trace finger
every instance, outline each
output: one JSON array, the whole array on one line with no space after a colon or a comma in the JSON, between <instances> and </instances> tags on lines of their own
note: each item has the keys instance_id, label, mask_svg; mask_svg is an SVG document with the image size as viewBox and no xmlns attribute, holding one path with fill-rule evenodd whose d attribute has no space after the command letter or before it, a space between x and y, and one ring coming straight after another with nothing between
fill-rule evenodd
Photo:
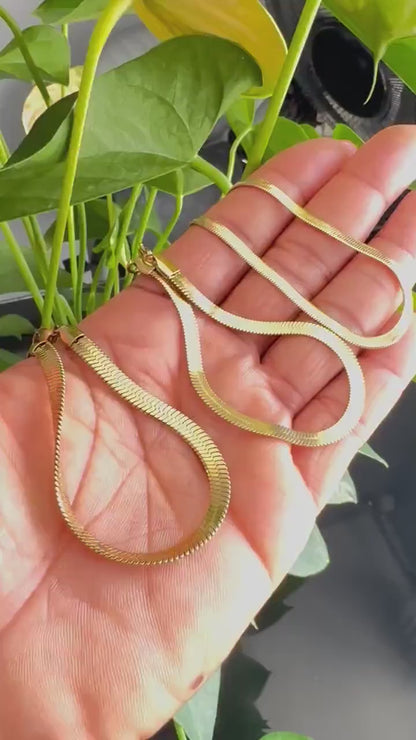
<instances>
[{"instance_id":1,"label":"finger","mask_svg":"<svg viewBox=\"0 0 416 740\"><path fill-rule=\"evenodd\" d=\"M415 176L414 167L416 152L416 126L398 126L385 130L377 135L345 162L341 170L315 196L307 205L308 210L343 231L363 240L367 237L388 205L393 202ZM300 293L309 298L316 295L354 255L352 250L299 221L293 221L279 237L265 255L265 262L288 280ZM255 272L250 272L232 292L225 302L224 309L262 320L286 320L297 315L297 307L270 283ZM272 343L269 337L253 337L256 346L262 354Z\"/></svg>"},{"instance_id":2,"label":"finger","mask_svg":"<svg viewBox=\"0 0 416 740\"><path fill-rule=\"evenodd\" d=\"M315 305L340 322L362 335L377 335L390 318L401 300L401 294L397 280L385 266L361 255L357 255L314 300ZM263 364L273 390L292 416L299 412L341 369L338 358L325 346L307 338L283 338L274 343L264 357ZM416 193L410 193L400 204L385 225L371 243L385 254L408 266L409 275L416 270Z\"/></svg>"},{"instance_id":3,"label":"finger","mask_svg":"<svg viewBox=\"0 0 416 740\"><path fill-rule=\"evenodd\" d=\"M199 227L193 226L168 250L167 257L214 302L222 301L247 270L247 265L225 245L211 234ZM353 151L352 145L328 140L314 140L283 152L259 170L259 174L284 189L300 203L304 203L336 173ZM231 192L208 212L210 217L225 224L243 239L257 253L261 255L292 218L291 214L263 192L242 188Z\"/></svg>"},{"instance_id":4,"label":"finger","mask_svg":"<svg viewBox=\"0 0 416 740\"><path fill-rule=\"evenodd\" d=\"M324 506L353 457L386 416L400 397L403 391L416 373L416 319L404 338L394 346L380 350L367 350L361 354L361 362L366 384L366 402L365 409L361 422L351 435L340 443L329 447L310 450L303 448L293 448L294 461L301 470L306 482L310 487L319 506ZM310 402L295 420L295 428L300 429L322 428L333 423L341 414L344 406L347 389L346 377L343 373L335 379Z\"/></svg>"}]
</instances>

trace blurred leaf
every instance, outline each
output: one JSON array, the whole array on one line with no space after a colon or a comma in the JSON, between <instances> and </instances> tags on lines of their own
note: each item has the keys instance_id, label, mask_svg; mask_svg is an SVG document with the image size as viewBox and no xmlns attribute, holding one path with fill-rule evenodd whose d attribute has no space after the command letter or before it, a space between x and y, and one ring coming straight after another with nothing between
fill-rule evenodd
<instances>
[{"instance_id":1,"label":"blurred leaf","mask_svg":"<svg viewBox=\"0 0 416 740\"><path fill-rule=\"evenodd\" d=\"M321 138L319 134L313 126L309 124L305 123L304 122L301 126L301 127L303 131L309 139L320 138Z\"/></svg>"},{"instance_id":2,"label":"blurred leaf","mask_svg":"<svg viewBox=\"0 0 416 740\"><path fill-rule=\"evenodd\" d=\"M364 443L364 445L360 448L359 453L380 463L387 468L390 467L386 460L383 459L368 443Z\"/></svg>"},{"instance_id":3,"label":"blurred leaf","mask_svg":"<svg viewBox=\"0 0 416 740\"><path fill-rule=\"evenodd\" d=\"M22 357L8 351L0 348L0 371L6 370L8 368L21 361Z\"/></svg>"},{"instance_id":4,"label":"blurred leaf","mask_svg":"<svg viewBox=\"0 0 416 740\"><path fill-rule=\"evenodd\" d=\"M259 80L260 72L254 61L238 47L220 38L198 36L177 38L153 48L147 54L97 78L93 88L73 193L73 203L83 202L130 187L140 181L147 181L189 164L195 157L218 119L234 100L254 82ZM67 147L71 118L72 95L55 104L41 116L10 161L0 172L0 221L57 208L65 166L64 155ZM55 146L46 143L52 136Z\"/></svg>"},{"instance_id":5,"label":"blurred leaf","mask_svg":"<svg viewBox=\"0 0 416 740\"><path fill-rule=\"evenodd\" d=\"M43 23L62 24L95 19L105 8L109 0L46 0L34 11L34 15L38 17Z\"/></svg>"},{"instance_id":6,"label":"blurred leaf","mask_svg":"<svg viewBox=\"0 0 416 740\"><path fill-rule=\"evenodd\" d=\"M290 612L293 607L287 604L286 600L302 586L304 582L304 578L299 578L289 575L284 580L274 592L256 616L255 620L256 624L256 632L262 631L275 624L288 613Z\"/></svg>"},{"instance_id":7,"label":"blurred leaf","mask_svg":"<svg viewBox=\"0 0 416 740\"><path fill-rule=\"evenodd\" d=\"M8 246L5 242L0 242L0 294L19 293L26 293L27 289L13 258ZM31 270L38 285L42 285L42 279L37 269L35 260L32 251L26 247L21 246L20 248ZM59 287L66 287L71 285L71 276L62 269L59 273L58 283Z\"/></svg>"},{"instance_id":8,"label":"blurred leaf","mask_svg":"<svg viewBox=\"0 0 416 740\"><path fill-rule=\"evenodd\" d=\"M263 737L262 740L312 740L311 738L303 735L296 734L289 732L274 732L276 733L271 733Z\"/></svg>"},{"instance_id":9,"label":"blurred leaf","mask_svg":"<svg viewBox=\"0 0 416 740\"><path fill-rule=\"evenodd\" d=\"M303 130L302 126L289 119L283 117L279 117L272 134L263 161L267 161L276 154L298 143L306 141L309 139L308 134Z\"/></svg>"},{"instance_id":10,"label":"blurred leaf","mask_svg":"<svg viewBox=\"0 0 416 740\"><path fill-rule=\"evenodd\" d=\"M331 498L328 502L329 504L336 505L350 503L358 504L358 496L356 488L350 473L347 470L340 482L338 487Z\"/></svg>"},{"instance_id":11,"label":"blurred leaf","mask_svg":"<svg viewBox=\"0 0 416 740\"><path fill-rule=\"evenodd\" d=\"M376 67L381 58L399 76L412 91L416 94L416 6L414 0L325 0L325 4L332 13L364 44L373 52Z\"/></svg>"},{"instance_id":12,"label":"blurred leaf","mask_svg":"<svg viewBox=\"0 0 416 740\"><path fill-rule=\"evenodd\" d=\"M35 329L31 322L25 318L11 313L10 315L0 316L0 337L16 337L17 339L21 339L23 335L31 335L35 330Z\"/></svg>"},{"instance_id":13,"label":"blurred leaf","mask_svg":"<svg viewBox=\"0 0 416 740\"><path fill-rule=\"evenodd\" d=\"M175 716L175 721L182 726L190 740L212 740L214 732L215 723L217 714L221 677L221 670L217 670L206 682L184 706Z\"/></svg>"},{"instance_id":14,"label":"blurred leaf","mask_svg":"<svg viewBox=\"0 0 416 740\"><path fill-rule=\"evenodd\" d=\"M345 124L340 123L335 126L332 134L332 138L338 140L346 140L352 142L358 148L362 146L364 142L359 135L354 132L352 128L351 128Z\"/></svg>"},{"instance_id":15,"label":"blurred leaf","mask_svg":"<svg viewBox=\"0 0 416 740\"><path fill-rule=\"evenodd\" d=\"M305 578L320 573L326 568L330 561L326 544L316 524L303 551L290 571L290 575Z\"/></svg>"},{"instance_id":16,"label":"blurred leaf","mask_svg":"<svg viewBox=\"0 0 416 740\"><path fill-rule=\"evenodd\" d=\"M257 707L256 703L260 696L270 675L270 671L257 661L241 652L241 648L237 647L223 665L221 685L217 718L214 735L214 740L252 740L258 738L268 730L268 724L262 717Z\"/></svg>"},{"instance_id":17,"label":"blurred leaf","mask_svg":"<svg viewBox=\"0 0 416 740\"><path fill-rule=\"evenodd\" d=\"M35 64L45 81L56 82L64 85L68 83L69 77L70 52L68 42L62 32L52 27L39 25L28 27L22 31L22 35ZM28 82L33 82L31 73L27 66L15 38L0 52L0 78L16 78Z\"/></svg>"}]
</instances>

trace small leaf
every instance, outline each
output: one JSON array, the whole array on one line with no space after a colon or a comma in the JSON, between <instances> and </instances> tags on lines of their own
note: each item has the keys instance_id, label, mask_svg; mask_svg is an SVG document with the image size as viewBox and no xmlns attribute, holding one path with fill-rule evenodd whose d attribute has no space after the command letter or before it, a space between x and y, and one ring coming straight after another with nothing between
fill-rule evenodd
<instances>
[{"instance_id":1,"label":"small leaf","mask_svg":"<svg viewBox=\"0 0 416 740\"><path fill-rule=\"evenodd\" d=\"M31 335L35 330L35 329L31 322L25 318L18 315L11 314L4 316L0 316L0 337L16 337L17 339L21 339L23 335Z\"/></svg>"},{"instance_id":2,"label":"small leaf","mask_svg":"<svg viewBox=\"0 0 416 740\"><path fill-rule=\"evenodd\" d=\"M376 68L382 57L387 64L416 94L416 6L413 0L325 0L325 5L359 40L373 52Z\"/></svg>"},{"instance_id":3,"label":"small leaf","mask_svg":"<svg viewBox=\"0 0 416 740\"><path fill-rule=\"evenodd\" d=\"M187 703L176 715L175 719L183 728L190 740L212 740L213 736L217 713L221 676L221 672L219 669Z\"/></svg>"},{"instance_id":4,"label":"small leaf","mask_svg":"<svg viewBox=\"0 0 416 740\"><path fill-rule=\"evenodd\" d=\"M274 732L276 733L271 733L263 737L261 740L312 740L311 738L303 735L296 734L289 732Z\"/></svg>"},{"instance_id":5,"label":"small leaf","mask_svg":"<svg viewBox=\"0 0 416 740\"><path fill-rule=\"evenodd\" d=\"M22 35L35 64L43 78L47 81L60 83L64 85L68 83L69 76L70 52L68 42L62 32L52 27L39 25L26 28L22 31ZM31 73L26 64L16 40L14 38L0 53L0 78L14 78L29 82L33 82Z\"/></svg>"},{"instance_id":6,"label":"small leaf","mask_svg":"<svg viewBox=\"0 0 416 740\"><path fill-rule=\"evenodd\" d=\"M284 117L279 117L272 134L265 154L264 161L266 161L278 153L298 143L306 141L310 138L309 137L302 128L302 126Z\"/></svg>"},{"instance_id":7,"label":"small leaf","mask_svg":"<svg viewBox=\"0 0 416 740\"><path fill-rule=\"evenodd\" d=\"M364 445L360 448L359 453L380 463L385 467L389 469L389 465L386 460L383 459L368 443L364 443Z\"/></svg>"},{"instance_id":8,"label":"small leaf","mask_svg":"<svg viewBox=\"0 0 416 740\"><path fill-rule=\"evenodd\" d=\"M332 138L338 140L346 140L352 142L357 148L361 147L364 143L363 139L357 134L351 128L345 124L340 123L335 126L332 134Z\"/></svg>"},{"instance_id":9,"label":"small leaf","mask_svg":"<svg viewBox=\"0 0 416 740\"><path fill-rule=\"evenodd\" d=\"M327 503L334 505L338 505L348 503L358 504L358 496L356 488L350 473L346 471L338 486L338 487L331 498Z\"/></svg>"},{"instance_id":10,"label":"small leaf","mask_svg":"<svg viewBox=\"0 0 416 740\"><path fill-rule=\"evenodd\" d=\"M309 139L321 138L319 134L313 126L309 124L305 123L301 124L300 124L303 131Z\"/></svg>"},{"instance_id":11,"label":"small leaf","mask_svg":"<svg viewBox=\"0 0 416 740\"><path fill-rule=\"evenodd\" d=\"M326 544L316 524L303 551L290 571L290 575L303 578L318 574L326 568L330 561Z\"/></svg>"},{"instance_id":12,"label":"small leaf","mask_svg":"<svg viewBox=\"0 0 416 740\"><path fill-rule=\"evenodd\" d=\"M19 362L24 358L17 355L6 350L0 348L0 371L5 370Z\"/></svg>"},{"instance_id":13,"label":"small leaf","mask_svg":"<svg viewBox=\"0 0 416 740\"><path fill-rule=\"evenodd\" d=\"M67 24L81 21L92 20L98 17L108 4L108 0L65 0L65 3L61 0L46 0L33 12L43 23L60 24Z\"/></svg>"},{"instance_id":14,"label":"small leaf","mask_svg":"<svg viewBox=\"0 0 416 740\"><path fill-rule=\"evenodd\" d=\"M199 36L177 38L157 46L141 57L112 70L97 78L93 87L73 192L73 203L85 202L167 174L192 162L218 119L235 99L260 80L260 71L253 59L237 46L220 38ZM49 108L38 120L13 156L0 172L0 221L55 209L58 205L65 164L65 158L72 122L72 110L76 96L70 95Z\"/></svg>"}]
</instances>

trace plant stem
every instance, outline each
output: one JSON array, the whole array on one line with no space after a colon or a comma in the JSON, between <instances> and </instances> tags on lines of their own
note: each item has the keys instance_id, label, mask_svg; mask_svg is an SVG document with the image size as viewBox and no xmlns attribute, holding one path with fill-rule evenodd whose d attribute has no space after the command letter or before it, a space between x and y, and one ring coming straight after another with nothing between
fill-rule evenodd
<instances>
[{"instance_id":1,"label":"plant stem","mask_svg":"<svg viewBox=\"0 0 416 740\"><path fill-rule=\"evenodd\" d=\"M100 259L94 273L90 289L86 307L86 313L88 314L92 313L95 309L96 305L96 294L99 280L105 263L106 257L105 250L101 255Z\"/></svg>"},{"instance_id":2,"label":"plant stem","mask_svg":"<svg viewBox=\"0 0 416 740\"><path fill-rule=\"evenodd\" d=\"M175 198L175 207L172 216L163 232L160 236L154 249L154 254L160 254L164 249L171 233L178 221L182 211L184 198L183 193L184 179L183 170L179 170L175 173L177 184L177 192Z\"/></svg>"},{"instance_id":3,"label":"plant stem","mask_svg":"<svg viewBox=\"0 0 416 740\"><path fill-rule=\"evenodd\" d=\"M110 0L95 26L90 41L83 69L80 88L74 112L73 124L59 206L52 249L42 322L45 328L51 328L52 311L63 242L79 157L79 153L85 126L91 93L98 62L103 48L110 33L122 15L131 6L131 0Z\"/></svg>"},{"instance_id":4,"label":"plant stem","mask_svg":"<svg viewBox=\"0 0 416 740\"><path fill-rule=\"evenodd\" d=\"M38 88L43 98L46 105L49 106L50 102L50 98L46 86L29 50L23 35L19 27L16 22L8 12L0 5L0 18L6 23L13 35L20 50L29 71L35 84Z\"/></svg>"},{"instance_id":5,"label":"plant stem","mask_svg":"<svg viewBox=\"0 0 416 740\"><path fill-rule=\"evenodd\" d=\"M309 36L310 31L321 4L321 0L306 0L289 47L288 52L265 116L258 128L253 147L250 153L244 175L246 177L259 167L263 160L270 138L275 126L304 48Z\"/></svg>"},{"instance_id":6,"label":"plant stem","mask_svg":"<svg viewBox=\"0 0 416 740\"><path fill-rule=\"evenodd\" d=\"M174 720L174 725L178 740L187 740L187 737L184 730L182 726L175 721Z\"/></svg>"},{"instance_id":7,"label":"plant stem","mask_svg":"<svg viewBox=\"0 0 416 740\"><path fill-rule=\"evenodd\" d=\"M114 263L113 270L108 272L104 294L104 301L109 300L111 293L114 287L115 292L119 292L119 268L123 247L125 245L129 229L136 205L144 186L140 183L133 187L132 191L123 211L120 228L114 252Z\"/></svg>"},{"instance_id":8,"label":"plant stem","mask_svg":"<svg viewBox=\"0 0 416 740\"><path fill-rule=\"evenodd\" d=\"M0 228L11 251L20 273L40 313L42 313L43 305L43 299L39 289L28 264L15 238L11 229L7 222L0 223Z\"/></svg>"},{"instance_id":9,"label":"plant stem","mask_svg":"<svg viewBox=\"0 0 416 740\"><path fill-rule=\"evenodd\" d=\"M230 148L228 165L227 176L230 181L232 181L234 174L236 159L237 152L239 147L244 139L252 130L252 126L250 125L236 137L231 147Z\"/></svg>"},{"instance_id":10,"label":"plant stem","mask_svg":"<svg viewBox=\"0 0 416 740\"><path fill-rule=\"evenodd\" d=\"M228 177L223 172L203 158L197 155L191 163L190 165L192 169L204 175L214 184L218 187L222 194L226 194L232 189L232 184Z\"/></svg>"},{"instance_id":11,"label":"plant stem","mask_svg":"<svg viewBox=\"0 0 416 740\"><path fill-rule=\"evenodd\" d=\"M157 195L157 188L152 187L149 192L148 198L145 204L138 228L135 234L131 250L133 260L137 255L143 240Z\"/></svg>"},{"instance_id":12,"label":"plant stem","mask_svg":"<svg viewBox=\"0 0 416 740\"><path fill-rule=\"evenodd\" d=\"M81 320L83 315L82 308L83 285L86 261L88 236L87 231L87 222L85 204L83 203L77 206L79 235L79 252L78 261L77 282L74 303L74 309L77 320Z\"/></svg>"},{"instance_id":13,"label":"plant stem","mask_svg":"<svg viewBox=\"0 0 416 740\"><path fill-rule=\"evenodd\" d=\"M72 288L73 302L75 299L78 281L78 266L76 250L75 235L74 207L70 207L68 214L67 226L69 255Z\"/></svg>"}]
</instances>

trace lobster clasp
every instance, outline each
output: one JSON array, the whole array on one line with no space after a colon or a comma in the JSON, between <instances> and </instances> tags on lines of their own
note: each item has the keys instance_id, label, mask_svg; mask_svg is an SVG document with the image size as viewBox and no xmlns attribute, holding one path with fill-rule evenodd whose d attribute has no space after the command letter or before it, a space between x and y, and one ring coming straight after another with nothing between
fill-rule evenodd
<instances>
[{"instance_id":1,"label":"lobster clasp","mask_svg":"<svg viewBox=\"0 0 416 740\"><path fill-rule=\"evenodd\" d=\"M142 245L136 258L130 261L127 266L127 271L132 274L137 274L150 275L157 269L157 261L151 250L147 249Z\"/></svg>"}]
</instances>

